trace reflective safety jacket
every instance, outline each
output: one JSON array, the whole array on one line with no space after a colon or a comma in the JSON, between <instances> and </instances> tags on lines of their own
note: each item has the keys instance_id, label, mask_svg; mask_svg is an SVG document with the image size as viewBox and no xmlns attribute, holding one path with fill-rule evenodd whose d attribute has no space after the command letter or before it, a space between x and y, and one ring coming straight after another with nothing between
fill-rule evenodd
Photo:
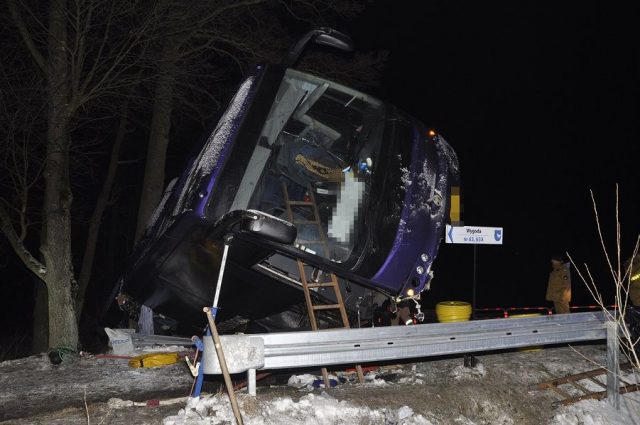
<instances>
[{"instance_id":1,"label":"reflective safety jacket","mask_svg":"<svg viewBox=\"0 0 640 425\"><path fill-rule=\"evenodd\" d=\"M549 277L546 295L546 301L564 301L568 302L571 301L571 280L569 263L566 263L554 269L550 272Z\"/></svg>"},{"instance_id":2,"label":"reflective safety jacket","mask_svg":"<svg viewBox=\"0 0 640 425\"><path fill-rule=\"evenodd\" d=\"M640 254L635 256L635 258L628 260L625 264L625 270L628 269L630 273L630 277L629 296L633 305L636 307L640 307Z\"/></svg>"}]
</instances>

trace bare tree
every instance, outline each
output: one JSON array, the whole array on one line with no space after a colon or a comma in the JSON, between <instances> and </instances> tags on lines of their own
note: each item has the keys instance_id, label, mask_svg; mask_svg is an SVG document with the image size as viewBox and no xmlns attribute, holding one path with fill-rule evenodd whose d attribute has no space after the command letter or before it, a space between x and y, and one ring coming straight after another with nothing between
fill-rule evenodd
<instances>
[{"instance_id":1,"label":"bare tree","mask_svg":"<svg viewBox=\"0 0 640 425\"><path fill-rule=\"evenodd\" d=\"M16 227L5 205L0 205L3 232L22 261L46 286L48 298L49 346L77 348L78 343L78 331L75 306L77 287L74 272L71 233L72 184L70 178L70 155L73 145L73 132L80 124L79 119L86 108L97 99L115 94L124 87L136 83L127 77L136 63L136 54L151 19L148 14L136 14L137 2L122 2L79 0L51 0L48 4L7 1L8 17L19 34L32 66L29 74L38 78L44 88L47 126L40 136L44 143L44 156L35 168L42 167L44 180L41 208L40 240L37 245L43 259L36 258L21 240L22 226ZM136 22L135 16L145 17Z\"/></svg>"},{"instance_id":2,"label":"bare tree","mask_svg":"<svg viewBox=\"0 0 640 425\"><path fill-rule=\"evenodd\" d=\"M606 320L616 323L616 328L618 332L618 337L623 353L632 366L636 374L640 373L639 343L638 336L634 334L628 321L627 311L632 308L629 302L629 292L631 281L632 261L625 265L624 259L628 257L622 255L621 230L619 212L618 186L616 184L615 201L615 231L614 248L612 254L607 248L603 234L596 202L592 191L591 195L598 233L604 257L607 263L613 288L615 309L611 310L607 308L602 292L603 286L593 275L587 264L577 265L569 255L571 261L595 302L599 305L604 313ZM640 247L640 237L638 235L630 258L636 258Z\"/></svg>"}]
</instances>

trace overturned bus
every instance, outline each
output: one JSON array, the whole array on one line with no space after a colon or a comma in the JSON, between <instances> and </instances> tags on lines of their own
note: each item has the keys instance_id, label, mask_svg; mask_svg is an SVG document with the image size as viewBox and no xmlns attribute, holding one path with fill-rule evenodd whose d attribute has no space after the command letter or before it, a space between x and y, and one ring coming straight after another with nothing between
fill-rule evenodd
<instances>
[{"instance_id":1,"label":"overturned bus","mask_svg":"<svg viewBox=\"0 0 640 425\"><path fill-rule=\"evenodd\" d=\"M322 273L338 276L349 316L368 321L376 294L397 301L408 299L418 301L433 275L432 267L448 221L452 187L458 184L459 174L456 154L444 138L411 116L378 99L334 82L281 65L258 66L241 84L216 127L182 176L170 182L149 226L132 257L132 262L117 284L121 308L144 305L175 322L177 333L188 334L204 327L207 319L201 310L219 296L217 316L218 330L270 331L308 328L300 275L306 267L315 278ZM214 293L222 264L224 275L219 294ZM313 297L332 297L320 287L313 290ZM328 311L324 321L330 323L331 315Z\"/></svg>"}]
</instances>

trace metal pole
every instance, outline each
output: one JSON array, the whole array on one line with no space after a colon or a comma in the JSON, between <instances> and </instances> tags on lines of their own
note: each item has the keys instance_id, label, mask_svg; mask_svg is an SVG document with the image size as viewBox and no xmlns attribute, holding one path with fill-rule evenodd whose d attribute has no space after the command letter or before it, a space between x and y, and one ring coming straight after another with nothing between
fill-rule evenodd
<instances>
[{"instance_id":1,"label":"metal pole","mask_svg":"<svg viewBox=\"0 0 640 425\"><path fill-rule=\"evenodd\" d=\"M229 241L225 238L223 255L221 263L220 270L216 286L215 296L214 297L213 305L214 317L216 311L217 313L217 308L219 297L221 286L225 268L229 246Z\"/></svg>"},{"instance_id":2,"label":"metal pole","mask_svg":"<svg viewBox=\"0 0 640 425\"><path fill-rule=\"evenodd\" d=\"M617 410L620 408L619 391L619 365L618 352L619 348L618 344L617 331L618 325L616 321L607 320L606 324L607 346L607 397L609 404Z\"/></svg>"},{"instance_id":3,"label":"metal pole","mask_svg":"<svg viewBox=\"0 0 640 425\"><path fill-rule=\"evenodd\" d=\"M209 323L209 325L214 342L214 346L217 354L220 366L224 379L227 391L235 418L238 425L243 425L243 421L237 402L233 386L221 344L221 341L212 314L212 309L208 307L204 307L203 311L205 312Z\"/></svg>"},{"instance_id":4,"label":"metal pole","mask_svg":"<svg viewBox=\"0 0 640 425\"><path fill-rule=\"evenodd\" d=\"M472 319L476 319L476 290L477 280L476 276L477 266L477 244L473 244L473 278L472 301Z\"/></svg>"}]
</instances>

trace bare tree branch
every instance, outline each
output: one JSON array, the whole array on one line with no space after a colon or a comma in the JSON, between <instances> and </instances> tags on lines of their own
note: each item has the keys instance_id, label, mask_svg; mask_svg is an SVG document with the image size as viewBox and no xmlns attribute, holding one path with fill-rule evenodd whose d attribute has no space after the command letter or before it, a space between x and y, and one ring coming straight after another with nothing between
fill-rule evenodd
<instances>
[{"instance_id":1,"label":"bare tree branch","mask_svg":"<svg viewBox=\"0 0 640 425\"><path fill-rule=\"evenodd\" d=\"M4 234L15 252L24 264L33 274L46 283L44 279L47 272L46 267L33 256L26 248L17 234L5 209L0 204L0 228Z\"/></svg>"},{"instance_id":2,"label":"bare tree branch","mask_svg":"<svg viewBox=\"0 0 640 425\"><path fill-rule=\"evenodd\" d=\"M34 43L32 36L27 28L14 0L7 0L7 4L11 15L19 32L33 59L42 73L45 73L45 59Z\"/></svg>"}]
</instances>

